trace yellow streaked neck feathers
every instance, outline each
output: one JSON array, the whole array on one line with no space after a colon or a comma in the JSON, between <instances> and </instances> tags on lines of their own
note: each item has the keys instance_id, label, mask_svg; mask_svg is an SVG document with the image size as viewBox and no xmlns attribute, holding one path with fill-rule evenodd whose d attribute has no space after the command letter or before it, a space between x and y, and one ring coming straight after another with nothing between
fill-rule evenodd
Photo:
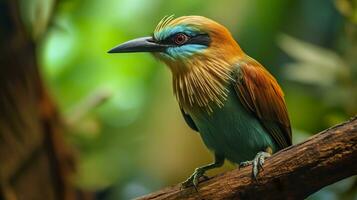
<instances>
[{"instance_id":1,"label":"yellow streaked neck feathers","mask_svg":"<svg viewBox=\"0 0 357 200\"><path fill-rule=\"evenodd\" d=\"M215 105L219 107L223 106L224 102L228 95L227 84L232 80L230 72L231 72L230 67L231 65L223 60L218 60L215 58L199 57L197 58L188 60L185 64L187 66L193 66L195 67L190 67L184 72L180 71L179 73L173 71L173 87L174 93L181 107L186 111L190 109L199 107L208 112L212 112L213 106Z\"/></svg>"}]
</instances>

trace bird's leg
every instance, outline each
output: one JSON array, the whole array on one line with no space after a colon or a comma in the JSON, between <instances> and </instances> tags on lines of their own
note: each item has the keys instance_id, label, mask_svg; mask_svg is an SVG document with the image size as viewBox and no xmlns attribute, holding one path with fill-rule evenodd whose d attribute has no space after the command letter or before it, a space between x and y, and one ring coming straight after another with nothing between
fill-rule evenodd
<instances>
[{"instance_id":1,"label":"bird's leg","mask_svg":"<svg viewBox=\"0 0 357 200\"><path fill-rule=\"evenodd\" d=\"M263 165L265 161L266 158L270 157L272 153L272 149L269 147L264 151L258 152L255 157L252 161L246 161L239 164L239 167L244 167L252 164L252 176L256 179L259 172L259 171L263 169Z\"/></svg>"},{"instance_id":2,"label":"bird's leg","mask_svg":"<svg viewBox=\"0 0 357 200\"><path fill-rule=\"evenodd\" d=\"M189 187L193 185L197 191L198 182L200 177L203 177L205 172L208 170L220 167L224 164L224 159L226 159L222 156L215 154L215 162L201 167L195 169L194 173L185 181L182 183L182 187L185 188Z\"/></svg>"}]
</instances>

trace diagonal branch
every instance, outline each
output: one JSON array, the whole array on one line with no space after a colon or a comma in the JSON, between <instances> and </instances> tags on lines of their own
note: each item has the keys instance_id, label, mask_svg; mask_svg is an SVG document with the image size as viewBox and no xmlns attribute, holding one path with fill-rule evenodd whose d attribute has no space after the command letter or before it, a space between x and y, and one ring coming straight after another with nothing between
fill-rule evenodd
<instances>
[{"instance_id":1,"label":"diagonal branch","mask_svg":"<svg viewBox=\"0 0 357 200\"><path fill-rule=\"evenodd\" d=\"M302 199L317 191L323 187L343 179L357 174L357 116L344 123L328 129L310 138L306 141L282 150L266 160L263 171L258 176L257 182L251 178L251 166L240 169L236 169L200 183L197 193L193 188L181 189L179 185L166 188L143 197L138 198L142 200L159 199L263 199Z\"/></svg>"}]
</instances>

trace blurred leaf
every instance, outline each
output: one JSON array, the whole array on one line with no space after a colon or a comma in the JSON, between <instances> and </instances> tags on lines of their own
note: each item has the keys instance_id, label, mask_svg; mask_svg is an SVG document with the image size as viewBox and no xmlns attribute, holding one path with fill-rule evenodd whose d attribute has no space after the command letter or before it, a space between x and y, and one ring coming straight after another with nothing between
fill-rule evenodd
<instances>
[{"instance_id":1,"label":"blurred leaf","mask_svg":"<svg viewBox=\"0 0 357 200\"><path fill-rule=\"evenodd\" d=\"M337 8L340 12L342 14L346 17L353 23L357 24L357 0L335 0L335 4Z\"/></svg>"},{"instance_id":2,"label":"blurred leaf","mask_svg":"<svg viewBox=\"0 0 357 200\"><path fill-rule=\"evenodd\" d=\"M51 17L53 13L53 9L55 5L55 0L21 0L20 3L20 7L23 20L30 33L31 33L34 40L36 40L42 36L46 30Z\"/></svg>"},{"instance_id":3,"label":"blurred leaf","mask_svg":"<svg viewBox=\"0 0 357 200\"><path fill-rule=\"evenodd\" d=\"M278 38L278 44L290 57L294 58L298 62L294 63L288 64L287 68L285 72L288 78L292 80L298 81L304 83L313 84L321 86L328 86L334 84L340 75L348 73L348 69L345 64L341 57L332 51L328 50L306 42L299 40L287 35L283 34Z\"/></svg>"},{"instance_id":4,"label":"blurred leaf","mask_svg":"<svg viewBox=\"0 0 357 200\"><path fill-rule=\"evenodd\" d=\"M112 92L111 91L104 88L100 88L91 93L90 95L85 98L73 108L69 112L67 115L66 120L68 126L74 126L84 117L91 111L95 108L101 105L105 102L112 96Z\"/></svg>"}]
</instances>

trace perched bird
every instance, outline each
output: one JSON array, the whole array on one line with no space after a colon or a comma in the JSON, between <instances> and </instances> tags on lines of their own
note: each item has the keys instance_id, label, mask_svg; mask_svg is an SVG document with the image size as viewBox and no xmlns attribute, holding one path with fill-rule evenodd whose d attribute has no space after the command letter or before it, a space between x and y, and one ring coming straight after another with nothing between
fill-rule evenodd
<instances>
[{"instance_id":1,"label":"perched bird","mask_svg":"<svg viewBox=\"0 0 357 200\"><path fill-rule=\"evenodd\" d=\"M215 162L195 169L194 173L182 184L186 187L193 184L196 188L200 177L208 170L222 166L225 159L243 166L252 164L252 174L255 178L262 167L265 158L278 151L292 144L291 128L282 90L273 76L257 61L245 54L226 28L213 20L200 16L185 16L177 18L170 16L162 19L156 28L152 36L135 39L119 45L110 50L108 53L150 52L169 67L173 76L172 86L183 116L188 125L194 130L199 132L206 146L214 153Z\"/></svg>"}]
</instances>

